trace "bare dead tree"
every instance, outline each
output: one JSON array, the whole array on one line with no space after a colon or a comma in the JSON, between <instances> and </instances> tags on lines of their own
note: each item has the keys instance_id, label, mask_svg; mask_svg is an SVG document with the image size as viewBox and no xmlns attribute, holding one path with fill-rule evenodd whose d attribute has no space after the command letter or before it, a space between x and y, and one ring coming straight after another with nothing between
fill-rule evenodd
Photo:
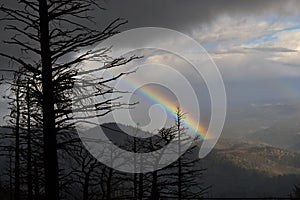
<instances>
[{"instance_id":1,"label":"bare dead tree","mask_svg":"<svg viewBox=\"0 0 300 200\"><path fill-rule=\"evenodd\" d=\"M11 101L9 104L11 109L10 118L10 123L14 125L12 135L9 136L7 135L2 136L7 139L15 138L14 139L14 143L12 147L14 148L14 196L16 200L21 199L20 194L21 196L20 187L20 154L21 148L20 141L21 135L20 137L21 126L20 128L21 114L21 103L23 99L23 96L21 90L21 76L17 73L13 76L15 76L15 80L12 84L11 90L14 95L14 97L10 97ZM7 146L5 147L11 148L11 146Z\"/></svg>"},{"instance_id":2,"label":"bare dead tree","mask_svg":"<svg viewBox=\"0 0 300 200\"><path fill-rule=\"evenodd\" d=\"M199 150L198 146L194 144L181 155L180 142L185 142L186 138L185 130L183 123L184 114L178 107L177 112L177 117L175 122L175 126L169 128L165 128L161 129L157 135L159 136L159 139L151 140L149 143L151 144L147 148L153 151L161 148L168 144L172 141L178 142L179 145L177 150L173 149L175 153L180 153L178 156L179 158L177 161L161 169L159 169L146 175L145 174L146 186L148 183L151 189L150 194L150 199L158 199L162 198L171 199L201 199L206 193L210 186L205 186L205 184L202 177L206 169L201 167L201 160L199 160L197 154ZM157 162L161 158L157 155Z\"/></svg>"},{"instance_id":3,"label":"bare dead tree","mask_svg":"<svg viewBox=\"0 0 300 200\"><path fill-rule=\"evenodd\" d=\"M295 184L293 187L293 191L291 192L290 197L291 200L298 199L300 198L300 184Z\"/></svg>"},{"instance_id":4,"label":"bare dead tree","mask_svg":"<svg viewBox=\"0 0 300 200\"><path fill-rule=\"evenodd\" d=\"M166 198L187 199L201 199L206 192L209 188L209 186L207 187L201 178L206 169L203 169L200 164L200 160L198 159L197 155L199 148L194 144L184 152L182 152L181 145L186 142L186 140L191 138L187 137L186 133L186 129L183 123L185 113L178 106L176 111L175 128L176 132L170 133L173 134L173 139L177 140L178 144L178 160L165 168L161 171L163 177L168 177L166 179L168 183L169 188L167 187L161 192L161 196L165 196ZM175 185L178 189L173 189Z\"/></svg>"},{"instance_id":5,"label":"bare dead tree","mask_svg":"<svg viewBox=\"0 0 300 200\"><path fill-rule=\"evenodd\" d=\"M30 119L31 111L31 105L30 86L30 82L28 79L27 83L26 94L27 112L27 183L28 189L27 187L28 193L27 198L29 199L27 200L32 200L33 198L33 192L32 173L32 157L31 132L31 117Z\"/></svg>"},{"instance_id":6,"label":"bare dead tree","mask_svg":"<svg viewBox=\"0 0 300 200\"><path fill-rule=\"evenodd\" d=\"M14 45L25 54L30 55L31 59L8 54L1 52L0 55L12 61L32 74L32 77L37 80L35 86L38 102L41 112L41 116L35 115L36 119L42 122L43 140L43 154L45 177L45 190L47 199L55 200L59 199L59 174L58 149L67 144L67 141L61 141L58 145L58 137L62 138L63 129L70 128L73 124L69 122L72 118L70 94L75 78L78 72L78 65L84 61L91 60L106 61L105 66L99 69L104 70L125 64L134 58L121 58L113 59L106 56L106 50L99 50L93 51L84 49L96 43L100 42L117 33L120 26L127 22L121 19L117 19L110 23L107 27L100 31L91 27L92 17L87 14L95 8L102 9L96 1L92 0L21 0L20 3L21 8L11 8L1 5L0 10L7 15L2 19L9 23L5 29L15 33L9 41L5 41L6 44ZM111 99L97 104L99 110L107 110L103 115L112 110L114 106L118 107L121 104L113 104L119 99ZM102 88L110 81L116 79L125 74L121 73L120 75L110 79L101 81L98 86ZM99 92L99 95L107 94L113 92L112 88L107 87L105 91ZM77 54L82 49L83 53Z\"/></svg>"},{"instance_id":7,"label":"bare dead tree","mask_svg":"<svg viewBox=\"0 0 300 200\"><path fill-rule=\"evenodd\" d=\"M12 163L14 163L14 191L13 195L15 199L24 199L24 187L20 184L26 182L20 174L24 174L27 173L27 181L32 178L31 173L27 170L29 170L31 163L27 161L31 158L31 138L30 123L25 116L28 116L29 108L27 95L26 90L26 85L23 79L23 71L19 71L14 74L14 77L12 81L7 80L4 84L10 84L10 89L11 93L7 96L4 95L4 97L10 100L9 105L10 111L11 111L8 117L9 130L4 131L1 135L1 137L3 144L1 147L1 152L9 152L10 155L2 154L9 158L9 168L10 174L9 176L11 180ZM27 165L27 169L25 173L20 171L25 170L24 166ZM10 153L13 149L14 154Z\"/></svg>"},{"instance_id":8,"label":"bare dead tree","mask_svg":"<svg viewBox=\"0 0 300 200\"><path fill-rule=\"evenodd\" d=\"M177 107L176 114L176 125L177 129L178 145L178 199L181 200L182 198L182 171L181 154L181 138L182 140L181 136L183 129L182 121L184 117L184 114L180 108L181 107Z\"/></svg>"}]
</instances>

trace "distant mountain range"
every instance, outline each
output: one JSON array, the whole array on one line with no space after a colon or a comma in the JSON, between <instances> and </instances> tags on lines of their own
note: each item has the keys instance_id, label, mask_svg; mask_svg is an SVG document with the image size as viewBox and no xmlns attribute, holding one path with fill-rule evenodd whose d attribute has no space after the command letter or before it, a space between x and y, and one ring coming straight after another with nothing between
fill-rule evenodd
<instances>
[{"instance_id":1,"label":"distant mountain range","mask_svg":"<svg viewBox=\"0 0 300 200\"><path fill-rule=\"evenodd\" d=\"M300 116L297 115L281 121L276 122L276 123L269 127L262 128L262 129L255 132L246 136L245 139L251 141L257 142L261 142L277 147L290 150L293 151L300 151Z\"/></svg>"},{"instance_id":2,"label":"distant mountain range","mask_svg":"<svg viewBox=\"0 0 300 200\"><path fill-rule=\"evenodd\" d=\"M202 160L203 164L207 169L207 173L205 175L207 183L212 185L212 193L214 197L286 197L290 192L293 184L300 183L300 153L292 152L261 143L247 142L242 142L235 140L220 140L215 148L207 157Z\"/></svg>"},{"instance_id":3,"label":"distant mountain range","mask_svg":"<svg viewBox=\"0 0 300 200\"><path fill-rule=\"evenodd\" d=\"M295 126L297 121L299 121L300 117L300 104L276 103L265 103L263 104L252 104L241 106L232 107L228 107L227 115L225 125L223 131L222 136L226 137L233 138L245 139L245 136L251 135L256 132L265 129L270 128L277 125L280 128L284 130L287 126L291 127ZM293 121L292 123L288 121Z\"/></svg>"}]
</instances>

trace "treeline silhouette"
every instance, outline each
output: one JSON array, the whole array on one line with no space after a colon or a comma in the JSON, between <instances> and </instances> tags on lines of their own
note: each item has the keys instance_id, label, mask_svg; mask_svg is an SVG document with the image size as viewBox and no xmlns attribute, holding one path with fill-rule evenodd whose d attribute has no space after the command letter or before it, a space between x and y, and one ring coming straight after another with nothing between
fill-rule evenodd
<instances>
[{"instance_id":1,"label":"treeline silhouette","mask_svg":"<svg viewBox=\"0 0 300 200\"><path fill-rule=\"evenodd\" d=\"M200 199L207 190L201 178L204 170L193 168L197 160L181 158L170 166L151 173L129 174L119 172L100 163L86 150L79 139L74 127L78 121L88 122L92 118L104 116L116 109L133 107L131 104L125 104L120 101L121 96L116 98L102 98L88 106L73 108L72 103L88 100L91 96L108 96L115 92L120 92L111 87L110 83L131 72L121 72L115 76L106 78L94 76L96 73L124 65L139 57L135 56L113 58L108 55L110 48L88 50L92 46L120 32L118 28L128 22L123 19L116 19L101 30L96 29L91 13L96 9L104 9L97 0L20 0L13 8L1 4L0 11L6 15L1 19L12 36L3 43L14 46L16 54L9 54L5 52L0 52L0 56L7 59L15 68L2 70L3 72L13 74L4 79L1 84L9 85L10 94L4 97L9 99L10 114L5 118L8 124L9 131L1 133L1 152L3 163L1 190L2 199L54 200L65 199L80 199L84 200L99 199ZM167 143L172 138L180 138L181 131L180 122L182 116L178 115L178 120L175 127L161 129L157 140L146 145L129 140L126 145L130 147L150 149L149 144L153 146L160 146ZM83 94L92 86L95 92L91 95L74 96L74 85L76 81L81 83L81 87L77 88L77 92ZM95 69L89 69L81 68L81 64L88 61L97 62L99 66ZM95 111L96 115L80 117L73 115L84 110ZM89 76L89 81L83 80L83 76ZM186 154L196 151L194 147Z\"/></svg>"}]
</instances>

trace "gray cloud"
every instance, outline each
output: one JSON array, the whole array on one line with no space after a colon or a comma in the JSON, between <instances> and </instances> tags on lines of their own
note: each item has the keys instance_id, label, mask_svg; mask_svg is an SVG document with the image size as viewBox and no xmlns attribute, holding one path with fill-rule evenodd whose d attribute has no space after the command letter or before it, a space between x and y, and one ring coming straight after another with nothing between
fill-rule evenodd
<instances>
[{"instance_id":1,"label":"gray cloud","mask_svg":"<svg viewBox=\"0 0 300 200\"><path fill-rule=\"evenodd\" d=\"M261 52L270 53L281 53L279 52L286 53L293 53L298 52L297 50L289 49L290 48L278 47L255 47L251 48L245 47L235 47L235 48L223 50L216 50L212 49L210 52L210 53L217 54L240 54Z\"/></svg>"},{"instance_id":2,"label":"gray cloud","mask_svg":"<svg viewBox=\"0 0 300 200\"><path fill-rule=\"evenodd\" d=\"M123 17L129 20L127 28L131 28L147 26L156 26L176 29L177 30L182 31L191 29L204 23L210 23L212 20L221 15L233 15L237 16L242 15L263 15L267 14L290 15L296 14L300 7L300 1L294 0L281 1L271 0L251 0L246 1L236 0L220 0L200 1L194 0L190 1L168 0L161 1L161 0L148 1L132 0L124 1L108 0L105 6L108 10L107 13L102 13L98 20L110 19L110 20L116 17Z\"/></svg>"},{"instance_id":3,"label":"gray cloud","mask_svg":"<svg viewBox=\"0 0 300 200\"><path fill-rule=\"evenodd\" d=\"M194 29L210 23L215 19L223 15L227 15L235 17L243 17L253 15L257 16L262 15L274 14L279 15L293 15L297 13L300 7L300 1L294 0L279 1L275 0L251 0L246 1L236 0L216 0L202 1L192 0L188 1L170 0L154 0L150 1L130 0L116 1L118 0L105 0L102 6L107 8L107 11L98 10L93 13L99 29L100 29L119 16L126 19L130 22L122 28L124 30L132 28L150 26L154 26L170 28L184 32L188 34ZM9 53L16 54L16 49L13 47L5 45L2 42L0 48ZM4 24L1 24L2 28L0 33L1 39L6 39L10 37L12 33L4 31ZM20 6L16 2L6 0L1 3L12 7L16 7ZM7 68L7 60L0 58L1 65L0 68Z\"/></svg>"},{"instance_id":4,"label":"gray cloud","mask_svg":"<svg viewBox=\"0 0 300 200\"><path fill-rule=\"evenodd\" d=\"M253 48L247 48L247 49L265 52L299 52L296 50L291 49L280 47L257 47Z\"/></svg>"}]
</instances>

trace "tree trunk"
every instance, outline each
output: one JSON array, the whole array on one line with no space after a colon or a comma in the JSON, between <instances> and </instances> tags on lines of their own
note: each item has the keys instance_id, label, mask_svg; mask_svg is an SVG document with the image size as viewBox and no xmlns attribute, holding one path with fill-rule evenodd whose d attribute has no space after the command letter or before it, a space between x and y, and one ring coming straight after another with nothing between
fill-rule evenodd
<instances>
[{"instance_id":1,"label":"tree trunk","mask_svg":"<svg viewBox=\"0 0 300 200\"><path fill-rule=\"evenodd\" d=\"M10 188L9 193L9 199L12 200L13 198L13 190L12 192L13 188L13 171L12 167L13 169L12 164L13 166L12 159L12 155L10 150L9 152L9 183L10 185L9 190Z\"/></svg>"},{"instance_id":2,"label":"tree trunk","mask_svg":"<svg viewBox=\"0 0 300 200\"><path fill-rule=\"evenodd\" d=\"M20 200L20 126L20 101L19 97L20 89L20 78L18 75L16 85L17 85L16 94L16 116L15 135L15 200Z\"/></svg>"},{"instance_id":3,"label":"tree trunk","mask_svg":"<svg viewBox=\"0 0 300 200\"><path fill-rule=\"evenodd\" d=\"M143 188L144 190L143 185L143 173L141 173L143 169L143 159L142 161L143 157L141 155L140 157L140 167L139 182L139 200L142 200L143 198Z\"/></svg>"},{"instance_id":4,"label":"tree trunk","mask_svg":"<svg viewBox=\"0 0 300 200\"><path fill-rule=\"evenodd\" d=\"M178 200L181 200L182 198L182 177L181 162L181 158L179 158L178 161Z\"/></svg>"},{"instance_id":5,"label":"tree trunk","mask_svg":"<svg viewBox=\"0 0 300 200\"><path fill-rule=\"evenodd\" d=\"M111 188L111 184L112 180L113 170L112 168L109 168L109 173L107 181L107 199L110 200L111 198L111 191L112 193Z\"/></svg>"},{"instance_id":6,"label":"tree trunk","mask_svg":"<svg viewBox=\"0 0 300 200\"><path fill-rule=\"evenodd\" d=\"M34 184L35 198L33 199L37 200L40 200L40 193L39 178L38 167L35 159L33 160L34 168Z\"/></svg>"},{"instance_id":7,"label":"tree trunk","mask_svg":"<svg viewBox=\"0 0 300 200\"><path fill-rule=\"evenodd\" d=\"M83 188L83 200L88 200L89 198L89 187L90 173L88 172L85 177Z\"/></svg>"},{"instance_id":8,"label":"tree trunk","mask_svg":"<svg viewBox=\"0 0 300 200\"><path fill-rule=\"evenodd\" d=\"M33 199L32 182L32 164L31 160L32 156L31 145L31 131L30 114L30 87L29 82L28 80L27 87L27 96L26 94L27 100L27 175L28 193L28 200L32 200Z\"/></svg>"},{"instance_id":9,"label":"tree trunk","mask_svg":"<svg viewBox=\"0 0 300 200\"><path fill-rule=\"evenodd\" d=\"M142 200L143 198L143 175L141 172L139 175L139 200Z\"/></svg>"},{"instance_id":10,"label":"tree trunk","mask_svg":"<svg viewBox=\"0 0 300 200\"><path fill-rule=\"evenodd\" d=\"M133 177L134 187L134 198L132 199L136 200L137 198L137 173L136 173L137 171L137 167L136 154L134 154L134 173ZM136 143L136 139L134 136L133 152L136 153L137 151Z\"/></svg>"},{"instance_id":11,"label":"tree trunk","mask_svg":"<svg viewBox=\"0 0 300 200\"><path fill-rule=\"evenodd\" d=\"M178 142L178 200L181 200L182 198L182 171L181 154L181 126L182 114L179 108L178 107L177 114L177 120Z\"/></svg>"},{"instance_id":12,"label":"tree trunk","mask_svg":"<svg viewBox=\"0 0 300 200\"><path fill-rule=\"evenodd\" d=\"M45 187L46 199L51 200L59 200L59 188L58 171L57 148L56 133L55 124L54 101L52 75L51 51L50 50L49 28L48 11L47 0L39 0L40 34L41 55L42 71L42 77L43 99L42 103L43 121L43 130L44 152L45 181Z\"/></svg>"},{"instance_id":13,"label":"tree trunk","mask_svg":"<svg viewBox=\"0 0 300 200\"><path fill-rule=\"evenodd\" d=\"M157 182L157 171L155 171L151 174L153 174L152 178L152 182L151 186L152 184L151 191L151 199L153 200L157 200L158 198Z\"/></svg>"}]
</instances>

